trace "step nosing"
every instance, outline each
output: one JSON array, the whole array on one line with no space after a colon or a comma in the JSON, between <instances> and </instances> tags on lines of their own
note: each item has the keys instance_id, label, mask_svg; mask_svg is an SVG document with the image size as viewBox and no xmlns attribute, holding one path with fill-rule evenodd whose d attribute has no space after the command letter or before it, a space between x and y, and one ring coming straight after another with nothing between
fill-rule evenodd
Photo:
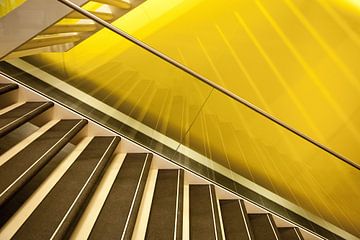
<instances>
[{"instance_id":1,"label":"step nosing","mask_svg":"<svg viewBox=\"0 0 360 240\"><path fill-rule=\"evenodd\" d=\"M146 182L149 172L152 158L152 154L148 153L128 153L125 158L117 174L99 214L92 228L89 239L107 238L111 239L115 237L121 239L126 239L130 238L132 232L133 232L135 224L135 220L138 213ZM117 208L117 204L121 204L123 208ZM116 227L108 227L112 224L116 224Z\"/></svg>"},{"instance_id":2,"label":"step nosing","mask_svg":"<svg viewBox=\"0 0 360 240\"><path fill-rule=\"evenodd\" d=\"M148 157L149 159L150 154L147 154L143 164L139 179L138 183L137 184L133 199L132 203L131 204L130 208L126 221L123 233L121 237L121 239L123 239L126 233L130 219L131 215L132 214L136 199L138 196L140 185L143 178L143 176L145 169L147 165Z\"/></svg>"},{"instance_id":3,"label":"step nosing","mask_svg":"<svg viewBox=\"0 0 360 240\"><path fill-rule=\"evenodd\" d=\"M191 238L210 239L222 239L221 227L220 222L218 206L217 201L215 194L215 187L211 184L194 184L196 185L189 184L189 192L190 224L190 234Z\"/></svg>"},{"instance_id":4,"label":"step nosing","mask_svg":"<svg viewBox=\"0 0 360 240\"><path fill-rule=\"evenodd\" d=\"M162 239L172 238L173 239L181 239L182 231L183 197L183 185L184 187L183 173L183 169L159 169L156 180L151 205L145 236L153 239L162 236Z\"/></svg>"},{"instance_id":5,"label":"step nosing","mask_svg":"<svg viewBox=\"0 0 360 240\"><path fill-rule=\"evenodd\" d=\"M74 206L77 202L83 192L88 185L90 181L94 176L95 173L105 158L107 154L110 150L114 143L116 144L117 137L115 136L101 157L97 163L95 167L88 178L83 186L80 190L78 194L66 213L65 215L56 229L50 239L52 239L54 238L68 216L72 210ZM107 157L110 158L110 157L111 156Z\"/></svg>"},{"instance_id":6,"label":"step nosing","mask_svg":"<svg viewBox=\"0 0 360 240\"><path fill-rule=\"evenodd\" d=\"M57 139L55 143L49 148L40 156L33 162L32 162L30 166L23 171L0 193L0 197L1 201L7 201L5 193L6 194L9 192L13 191L14 186L20 181L30 172L34 169L38 168L37 166L43 162L42 160L49 157L49 155L51 151L58 147L61 147L61 145L65 145L68 141L64 142L64 141L67 137L78 132L81 129L77 130L79 126L84 124L80 119L74 126L63 134L61 138ZM45 134L50 134L52 130L53 129L59 125L60 123L64 121L65 120L62 120L57 123L51 128L43 134L41 135L26 147L10 159L3 165L0 167L4 167L5 164L9 163L9 164L13 163L11 159L16 159L17 162L21 160L17 158L18 154L23 153L21 152L29 151L30 148L33 147L32 145L36 144L39 139L43 138ZM16 187L15 191L20 187ZM4 197L5 195L5 199L1 199ZM10 165L5 165L8 166ZM11 170L10 168L9 171Z\"/></svg>"},{"instance_id":7,"label":"step nosing","mask_svg":"<svg viewBox=\"0 0 360 240\"><path fill-rule=\"evenodd\" d=\"M26 220L14 236L21 238L30 233L34 234L34 237L50 239L61 239L65 238L71 228L78 220L78 216L87 204L87 200L90 198L110 160L113 153L121 137L113 136L94 136L91 140L66 170L50 191ZM55 200L62 197L64 200L58 203ZM63 191L67 191L67 195L63 196ZM48 220L51 215L52 220ZM44 225L46 222L46 228Z\"/></svg>"},{"instance_id":8,"label":"step nosing","mask_svg":"<svg viewBox=\"0 0 360 240\"><path fill-rule=\"evenodd\" d=\"M16 84L0 84L0 95L3 94L10 92L13 90L18 89L18 85Z\"/></svg>"},{"instance_id":9,"label":"step nosing","mask_svg":"<svg viewBox=\"0 0 360 240\"><path fill-rule=\"evenodd\" d=\"M49 102L37 102L35 103L40 103L42 104L38 106L25 113L19 117L16 118L10 122L0 128L0 131L4 131L8 128L12 128L9 131L16 127L21 125L32 118L46 110L53 106L53 103ZM4 118L14 113L25 109L28 105L28 103L34 103L32 102L25 102L25 103L1 115L0 117Z\"/></svg>"}]
</instances>

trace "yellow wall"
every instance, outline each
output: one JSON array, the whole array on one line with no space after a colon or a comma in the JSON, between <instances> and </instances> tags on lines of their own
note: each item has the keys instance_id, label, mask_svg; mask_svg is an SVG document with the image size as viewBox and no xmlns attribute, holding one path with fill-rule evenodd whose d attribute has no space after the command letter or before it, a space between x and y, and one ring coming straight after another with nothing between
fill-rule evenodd
<instances>
[{"instance_id":1,"label":"yellow wall","mask_svg":"<svg viewBox=\"0 0 360 240\"><path fill-rule=\"evenodd\" d=\"M360 152L358 148L360 141L360 79L360 69L358 65L360 58L360 44L359 31L360 19L356 1L260 1L231 1L221 2L213 0L183 1L168 1L150 0L114 24L118 26L216 82L224 86L249 101L269 112L290 125L300 130L360 164ZM101 65L95 56L115 46L117 51L102 56L103 62L109 62L129 48L111 33L104 31L68 53L67 65L70 72L73 58L76 63L83 63L77 67L83 70L90 69L87 65L93 62ZM87 57L81 55L84 51L92 51ZM144 66L148 63L143 61L138 63ZM101 44L106 41L106 46Z\"/></svg>"},{"instance_id":2,"label":"yellow wall","mask_svg":"<svg viewBox=\"0 0 360 240\"><path fill-rule=\"evenodd\" d=\"M360 15L353 14L352 18L343 16L345 6L331 5L326 1L223 1L205 1L152 35L147 40L152 46L163 51L220 84L300 130L306 133L335 150L360 163L360 152L357 148L360 144L360 69L358 65L360 58L359 30L360 22Z\"/></svg>"}]
</instances>

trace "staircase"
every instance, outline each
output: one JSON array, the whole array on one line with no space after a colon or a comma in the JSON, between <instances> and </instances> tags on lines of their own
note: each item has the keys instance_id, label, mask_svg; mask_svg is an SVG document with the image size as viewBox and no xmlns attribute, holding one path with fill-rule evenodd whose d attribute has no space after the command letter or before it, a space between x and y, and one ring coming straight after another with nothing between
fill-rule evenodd
<instances>
[{"instance_id":1,"label":"staircase","mask_svg":"<svg viewBox=\"0 0 360 240\"><path fill-rule=\"evenodd\" d=\"M154 154L130 141L82 117L71 111L5 79L0 79L0 239L167 239L201 239L287 240L322 239L305 230L299 228L282 218L271 214L265 210L215 185L187 170Z\"/></svg>"},{"instance_id":2,"label":"staircase","mask_svg":"<svg viewBox=\"0 0 360 240\"><path fill-rule=\"evenodd\" d=\"M12 59L41 53L46 52L66 52L81 42L94 34L103 27L75 11L65 8L64 12L64 16L59 17L54 23L50 22L37 27L38 23L33 24L29 26L21 26L25 30L10 30L5 27L11 23L15 24L14 18L32 16L27 13L32 13L34 8L44 8L44 11L48 11L46 4L53 4L46 1L39 0L27 2L11 12L1 20L3 27L0 26L0 30L10 35L14 35L11 39L7 39L8 37L4 36L3 43L0 39L1 44L5 44L14 39L18 42L18 46L14 46L6 51L10 54L4 56L2 60ZM105 21L111 23L140 4L145 0L134 0L130 2L126 0L79 0L80 4L91 13ZM30 39L20 35L19 31L30 31L27 29L34 29ZM62 7L61 3L57 3L59 8ZM26 25L26 19L21 25ZM47 20L40 20L45 22ZM52 1L56 3L56 0ZM27 20L31 22L33 20Z\"/></svg>"}]
</instances>

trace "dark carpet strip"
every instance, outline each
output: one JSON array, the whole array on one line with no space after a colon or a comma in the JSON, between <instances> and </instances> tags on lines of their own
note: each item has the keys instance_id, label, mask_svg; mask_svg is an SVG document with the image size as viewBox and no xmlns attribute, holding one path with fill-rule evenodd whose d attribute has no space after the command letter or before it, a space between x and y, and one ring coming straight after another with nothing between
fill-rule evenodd
<instances>
[{"instance_id":1,"label":"dark carpet strip","mask_svg":"<svg viewBox=\"0 0 360 240\"><path fill-rule=\"evenodd\" d=\"M40 186L47 178L56 167L66 158L68 153L75 147L70 144L68 144L57 154L33 177L12 196L11 200L7 201L1 206L0 211L0 227L2 227L22 205Z\"/></svg>"},{"instance_id":2,"label":"dark carpet strip","mask_svg":"<svg viewBox=\"0 0 360 240\"><path fill-rule=\"evenodd\" d=\"M278 228L278 230L280 237L281 240L303 240L301 233L298 228L292 227L285 227L283 228Z\"/></svg>"},{"instance_id":3,"label":"dark carpet strip","mask_svg":"<svg viewBox=\"0 0 360 240\"><path fill-rule=\"evenodd\" d=\"M1 115L0 116L0 137L3 136L11 131L16 128L25 123L46 110L53 106L53 102L26 102L18 107L5 113Z\"/></svg>"},{"instance_id":4,"label":"dark carpet strip","mask_svg":"<svg viewBox=\"0 0 360 240\"><path fill-rule=\"evenodd\" d=\"M36 174L58 151L70 141L72 137L76 135L86 124L87 120L61 120L54 126L31 143L6 162L0 167L0 207L20 188Z\"/></svg>"},{"instance_id":5,"label":"dark carpet strip","mask_svg":"<svg viewBox=\"0 0 360 240\"><path fill-rule=\"evenodd\" d=\"M89 239L105 239L109 240L114 239L131 239L132 233L134 228L139 207L150 167L152 156L151 154L139 153L129 153L125 158L117 176L110 191L90 235Z\"/></svg>"},{"instance_id":6,"label":"dark carpet strip","mask_svg":"<svg viewBox=\"0 0 360 240\"><path fill-rule=\"evenodd\" d=\"M20 228L12 239L35 239L39 240L46 239L61 239L68 238L76 224L80 216L102 176L103 172L120 140L120 137L94 137L84 150L70 167L45 198Z\"/></svg>"},{"instance_id":7,"label":"dark carpet strip","mask_svg":"<svg viewBox=\"0 0 360 240\"><path fill-rule=\"evenodd\" d=\"M183 170L180 169L174 170L159 170L158 173L151 208L145 239L157 240L182 239L182 222L183 188Z\"/></svg>"},{"instance_id":8,"label":"dark carpet strip","mask_svg":"<svg viewBox=\"0 0 360 240\"><path fill-rule=\"evenodd\" d=\"M277 229L270 214L248 214L251 226L256 240L280 240L279 233L278 235Z\"/></svg>"},{"instance_id":9,"label":"dark carpet strip","mask_svg":"<svg viewBox=\"0 0 360 240\"><path fill-rule=\"evenodd\" d=\"M0 95L10 91L18 88L18 85L14 84L0 84Z\"/></svg>"},{"instance_id":10,"label":"dark carpet strip","mask_svg":"<svg viewBox=\"0 0 360 240\"><path fill-rule=\"evenodd\" d=\"M40 128L40 127L29 122L24 124L13 130L4 136L0 137L0 155L4 154L6 152L19 143L31 135Z\"/></svg>"},{"instance_id":11,"label":"dark carpet strip","mask_svg":"<svg viewBox=\"0 0 360 240\"><path fill-rule=\"evenodd\" d=\"M220 206L223 223L224 230L226 239L229 240L250 240L254 239L249 222L248 216L243 201L239 200L220 200Z\"/></svg>"},{"instance_id":12,"label":"dark carpet strip","mask_svg":"<svg viewBox=\"0 0 360 240\"><path fill-rule=\"evenodd\" d=\"M190 223L190 239L199 240L221 240L222 238L219 215L218 214L218 207L216 203L215 190L213 185L190 185L189 189L189 193Z\"/></svg>"}]
</instances>

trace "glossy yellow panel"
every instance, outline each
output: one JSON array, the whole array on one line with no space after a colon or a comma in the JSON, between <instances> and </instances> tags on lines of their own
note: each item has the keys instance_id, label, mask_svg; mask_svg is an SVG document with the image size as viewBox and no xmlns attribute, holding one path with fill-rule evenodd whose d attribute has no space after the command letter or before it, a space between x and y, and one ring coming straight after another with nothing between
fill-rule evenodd
<instances>
[{"instance_id":1,"label":"glossy yellow panel","mask_svg":"<svg viewBox=\"0 0 360 240\"><path fill-rule=\"evenodd\" d=\"M230 1L222 2L207 0L200 3L195 7L146 38L146 42L236 93L286 122L360 164L360 152L357 147L360 143L360 120L357 113L360 108L360 73L357 64L360 60L359 30L360 22L360 15L351 1L290 1L286 0L268 1L264 0L252 1ZM161 23L161 19L153 21Z\"/></svg>"},{"instance_id":2,"label":"glossy yellow panel","mask_svg":"<svg viewBox=\"0 0 360 240\"><path fill-rule=\"evenodd\" d=\"M184 72L127 41L107 29L104 29L99 33L65 53L50 53L31 56L23 58L28 62L55 76L59 79L94 97L104 103L112 107L114 112L118 111L177 141L181 142L183 136L211 91L211 88ZM191 113L184 111L189 107L196 109Z\"/></svg>"}]
</instances>

